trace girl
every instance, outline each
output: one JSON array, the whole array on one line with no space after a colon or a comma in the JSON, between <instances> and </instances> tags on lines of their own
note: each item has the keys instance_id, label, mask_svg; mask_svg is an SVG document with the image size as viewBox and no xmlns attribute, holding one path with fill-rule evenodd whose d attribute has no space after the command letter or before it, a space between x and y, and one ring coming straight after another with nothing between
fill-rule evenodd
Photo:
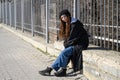
<instances>
[{"instance_id":1,"label":"girl","mask_svg":"<svg viewBox=\"0 0 120 80\"><path fill-rule=\"evenodd\" d=\"M86 49L87 48L89 43L88 36L87 32L86 31L83 27L83 25L78 19L72 18L70 13L69 11L65 9L66 10L62 10L59 15L60 21L60 25L59 38L65 39L64 40L64 46L65 48L60 54L55 61L51 66L46 68L45 70L39 71L40 74L46 76L50 75L50 74L53 69L57 72L55 72L55 76L62 77L62 76L66 76L66 69L67 71L66 67L71 59L72 62L74 71L77 71L82 69L83 67L82 62L83 64L82 57L82 50Z\"/></svg>"}]
</instances>

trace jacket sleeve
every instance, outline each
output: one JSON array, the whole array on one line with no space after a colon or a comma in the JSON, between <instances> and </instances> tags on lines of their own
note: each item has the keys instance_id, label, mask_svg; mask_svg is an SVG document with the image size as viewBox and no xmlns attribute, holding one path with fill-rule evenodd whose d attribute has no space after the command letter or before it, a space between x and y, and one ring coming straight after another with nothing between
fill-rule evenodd
<instances>
[{"instance_id":1,"label":"jacket sleeve","mask_svg":"<svg viewBox=\"0 0 120 80\"><path fill-rule=\"evenodd\" d=\"M66 39L63 44L65 48L69 47L70 46L76 45L77 43L77 38L67 41Z\"/></svg>"},{"instance_id":2,"label":"jacket sleeve","mask_svg":"<svg viewBox=\"0 0 120 80\"><path fill-rule=\"evenodd\" d=\"M85 39L84 39L87 34L86 30L83 28L83 24L79 21L75 22L77 23L74 23L71 25L70 36L67 41L66 39L64 42L64 47L66 48L70 46L76 45L81 43L85 43L84 42Z\"/></svg>"},{"instance_id":3,"label":"jacket sleeve","mask_svg":"<svg viewBox=\"0 0 120 80\"><path fill-rule=\"evenodd\" d=\"M64 47L66 48L70 46L72 46L78 43L77 42L77 41L79 37L78 36L80 31L79 28L81 26L83 25L81 25L77 22L72 24L71 25L70 36L67 41L66 39L64 42Z\"/></svg>"}]
</instances>

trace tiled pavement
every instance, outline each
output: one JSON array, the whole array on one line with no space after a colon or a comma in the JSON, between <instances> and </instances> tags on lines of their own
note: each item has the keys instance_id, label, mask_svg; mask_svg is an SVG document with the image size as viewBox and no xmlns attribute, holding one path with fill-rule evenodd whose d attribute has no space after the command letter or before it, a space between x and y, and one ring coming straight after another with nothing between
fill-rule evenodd
<instances>
[{"instance_id":1,"label":"tiled pavement","mask_svg":"<svg viewBox=\"0 0 120 80\"><path fill-rule=\"evenodd\" d=\"M86 78L82 75L78 74L80 75L75 76L59 77L55 77L54 75L50 76L43 76L39 74L38 75L38 71L43 69L47 67L46 66L50 65L54 60L54 58L44 54L35 48L30 44L26 42L14 34L8 31L1 27L0 28L0 80L86 80Z\"/></svg>"}]
</instances>

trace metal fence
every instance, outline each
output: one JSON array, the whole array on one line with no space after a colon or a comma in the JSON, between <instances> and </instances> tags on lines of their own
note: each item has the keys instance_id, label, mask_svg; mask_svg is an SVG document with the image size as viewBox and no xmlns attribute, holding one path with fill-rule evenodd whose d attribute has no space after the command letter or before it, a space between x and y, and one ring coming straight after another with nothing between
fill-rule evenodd
<instances>
[{"instance_id":1,"label":"metal fence","mask_svg":"<svg viewBox=\"0 0 120 80\"><path fill-rule=\"evenodd\" d=\"M77 4L81 4L80 5L78 9L80 13L80 15L78 15L79 19L84 23L85 27L88 31L91 37L90 36L91 43L102 47L107 48L114 50L120 51L120 0L78 0L81 1Z\"/></svg>"},{"instance_id":2,"label":"metal fence","mask_svg":"<svg viewBox=\"0 0 120 80\"><path fill-rule=\"evenodd\" d=\"M20 29L20 30L29 32L34 36L40 36L46 39L46 42L53 42L57 40L57 33L59 29L59 20L58 15L59 17L59 12L63 9L67 9L72 13L72 17L73 16L81 20L81 21L84 25L85 28L88 32L90 36L90 43L96 45L106 48L112 49L113 50L120 51L120 0L0 0L0 22L1 22L15 28L16 29Z\"/></svg>"}]
</instances>

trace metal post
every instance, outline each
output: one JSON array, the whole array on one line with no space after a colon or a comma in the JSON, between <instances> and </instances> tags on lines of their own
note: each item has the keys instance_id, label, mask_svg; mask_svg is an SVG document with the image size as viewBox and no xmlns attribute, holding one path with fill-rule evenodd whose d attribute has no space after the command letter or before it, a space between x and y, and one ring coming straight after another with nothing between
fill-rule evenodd
<instances>
[{"instance_id":1,"label":"metal post","mask_svg":"<svg viewBox=\"0 0 120 80\"><path fill-rule=\"evenodd\" d=\"M49 29L48 27L49 23L49 15L50 17L49 12L49 0L46 0L46 43L49 43L49 37L48 33Z\"/></svg>"},{"instance_id":2,"label":"metal post","mask_svg":"<svg viewBox=\"0 0 120 80\"><path fill-rule=\"evenodd\" d=\"M82 8L81 8L83 6L79 5L79 8L78 8L79 9L79 18L81 22L81 15L83 15L81 13L82 12ZM79 1L79 4L81 4L81 1ZM79 8L80 8L80 9Z\"/></svg>"},{"instance_id":3,"label":"metal post","mask_svg":"<svg viewBox=\"0 0 120 80\"><path fill-rule=\"evenodd\" d=\"M11 12L11 2L9 2L9 16L10 26L12 26L12 22L11 15L12 17Z\"/></svg>"},{"instance_id":4,"label":"metal post","mask_svg":"<svg viewBox=\"0 0 120 80\"><path fill-rule=\"evenodd\" d=\"M4 3L2 3L2 23L4 23Z\"/></svg>"},{"instance_id":5,"label":"metal post","mask_svg":"<svg viewBox=\"0 0 120 80\"><path fill-rule=\"evenodd\" d=\"M92 25L93 23L92 28L93 32L93 36L95 36L95 26L96 28L95 23L95 1L93 1L93 3L92 7L93 5L92 9L93 13L91 14L93 14L92 18L93 20ZM94 45L96 41L94 37L93 39L93 43ZM84 3L86 3L85 0Z\"/></svg>"},{"instance_id":6,"label":"metal post","mask_svg":"<svg viewBox=\"0 0 120 80\"><path fill-rule=\"evenodd\" d=\"M86 0L87 4L86 2L86 29L89 29L87 27L89 23L88 22L88 0Z\"/></svg>"},{"instance_id":7,"label":"metal post","mask_svg":"<svg viewBox=\"0 0 120 80\"><path fill-rule=\"evenodd\" d=\"M21 0L21 22L22 28L22 32L24 32L24 0Z\"/></svg>"},{"instance_id":8,"label":"metal post","mask_svg":"<svg viewBox=\"0 0 120 80\"><path fill-rule=\"evenodd\" d=\"M33 18L33 9L32 0L31 1L31 26L32 36L34 36L34 31Z\"/></svg>"},{"instance_id":9,"label":"metal post","mask_svg":"<svg viewBox=\"0 0 120 80\"><path fill-rule=\"evenodd\" d=\"M84 25L84 1L82 1L82 21Z\"/></svg>"},{"instance_id":10,"label":"metal post","mask_svg":"<svg viewBox=\"0 0 120 80\"><path fill-rule=\"evenodd\" d=\"M6 12L5 10L6 14L6 26L7 24L7 12L8 14L7 9L7 0L5 0L5 8Z\"/></svg>"},{"instance_id":11,"label":"metal post","mask_svg":"<svg viewBox=\"0 0 120 80\"><path fill-rule=\"evenodd\" d=\"M76 18L77 18L77 13L76 15L77 11L77 0L74 0L74 2L73 7L74 5L73 13L73 17Z\"/></svg>"},{"instance_id":12,"label":"metal post","mask_svg":"<svg viewBox=\"0 0 120 80\"><path fill-rule=\"evenodd\" d=\"M106 6L105 8L106 4L106 0L104 0L104 49L106 46Z\"/></svg>"},{"instance_id":13,"label":"metal post","mask_svg":"<svg viewBox=\"0 0 120 80\"><path fill-rule=\"evenodd\" d=\"M97 15L96 26L97 24L96 29L96 34L97 32L96 37L97 41L96 39L96 44L98 47L98 43L99 39L98 37L99 35L98 34L99 30L98 32L99 29L98 24L99 18L98 20L99 14L98 16L99 12L98 13L99 9L98 11L99 7L99 1L96 1L96 5L97 9L96 12L97 10Z\"/></svg>"},{"instance_id":14,"label":"metal post","mask_svg":"<svg viewBox=\"0 0 120 80\"><path fill-rule=\"evenodd\" d=\"M114 48L114 30L113 32L114 28L114 24L113 19L114 21L113 17L114 19L114 0L112 0L112 51Z\"/></svg>"},{"instance_id":15,"label":"metal post","mask_svg":"<svg viewBox=\"0 0 120 80\"><path fill-rule=\"evenodd\" d=\"M102 1L100 0L100 38L101 36L100 42L100 46L102 46Z\"/></svg>"},{"instance_id":16,"label":"metal post","mask_svg":"<svg viewBox=\"0 0 120 80\"><path fill-rule=\"evenodd\" d=\"M76 13L78 20L80 17L80 0L77 0L77 15Z\"/></svg>"},{"instance_id":17,"label":"metal post","mask_svg":"<svg viewBox=\"0 0 120 80\"><path fill-rule=\"evenodd\" d=\"M3 14L2 13L3 9L2 2L1 3L1 23L3 20Z\"/></svg>"},{"instance_id":18,"label":"metal post","mask_svg":"<svg viewBox=\"0 0 120 80\"><path fill-rule=\"evenodd\" d=\"M110 16L109 12L109 8L110 10L109 5L110 5L109 0L108 1L108 48L110 48L110 36L109 32L110 34L109 30L110 32L109 26L110 28L109 23L109 19L110 21L109 14Z\"/></svg>"},{"instance_id":19,"label":"metal post","mask_svg":"<svg viewBox=\"0 0 120 80\"><path fill-rule=\"evenodd\" d=\"M91 9L90 7L91 10L90 11L90 33L92 34L92 0L90 0L91 4L90 5ZM94 35L92 35L92 36L93 36Z\"/></svg>"},{"instance_id":20,"label":"metal post","mask_svg":"<svg viewBox=\"0 0 120 80\"><path fill-rule=\"evenodd\" d=\"M83 15L84 11L84 5L83 1L81 1L82 5L82 11L81 9L82 12L81 19L82 17L81 21L84 22L83 19L84 21L84 13Z\"/></svg>"},{"instance_id":21,"label":"metal post","mask_svg":"<svg viewBox=\"0 0 120 80\"><path fill-rule=\"evenodd\" d=\"M118 9L119 11L118 6L118 0L117 1L117 34L116 32L117 40L117 52L119 50L118 39L119 39L118 36L119 36L118 33L118 19L119 13Z\"/></svg>"},{"instance_id":22,"label":"metal post","mask_svg":"<svg viewBox=\"0 0 120 80\"><path fill-rule=\"evenodd\" d=\"M84 14L83 12L84 16L84 26L86 26L86 1L84 0Z\"/></svg>"},{"instance_id":23,"label":"metal post","mask_svg":"<svg viewBox=\"0 0 120 80\"><path fill-rule=\"evenodd\" d=\"M2 14L1 8L2 10L1 1L0 4L0 24L2 19L1 12Z\"/></svg>"},{"instance_id":24,"label":"metal post","mask_svg":"<svg viewBox=\"0 0 120 80\"><path fill-rule=\"evenodd\" d=\"M14 18L15 24L14 22L15 29L17 29L16 24L16 0L14 0Z\"/></svg>"}]
</instances>

